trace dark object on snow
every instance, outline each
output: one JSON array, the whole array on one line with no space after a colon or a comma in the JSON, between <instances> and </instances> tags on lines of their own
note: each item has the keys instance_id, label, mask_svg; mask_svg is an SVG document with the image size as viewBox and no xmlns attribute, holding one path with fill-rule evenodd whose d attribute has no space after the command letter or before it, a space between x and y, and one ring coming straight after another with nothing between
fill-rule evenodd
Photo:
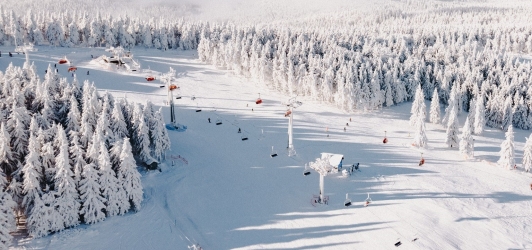
<instances>
[{"instance_id":1,"label":"dark object on snow","mask_svg":"<svg viewBox=\"0 0 532 250\"><path fill-rule=\"evenodd\" d=\"M92 54L91 57L92 58L94 58Z\"/></svg>"},{"instance_id":2,"label":"dark object on snow","mask_svg":"<svg viewBox=\"0 0 532 250\"><path fill-rule=\"evenodd\" d=\"M158 162L154 159L150 158L145 162L147 165L147 169L150 170L154 170L158 169Z\"/></svg>"},{"instance_id":3,"label":"dark object on snow","mask_svg":"<svg viewBox=\"0 0 532 250\"><path fill-rule=\"evenodd\" d=\"M54 68L56 68L56 64L54 64Z\"/></svg>"},{"instance_id":4,"label":"dark object on snow","mask_svg":"<svg viewBox=\"0 0 532 250\"><path fill-rule=\"evenodd\" d=\"M344 202L344 206L348 207L352 205L352 202L350 201L345 203Z\"/></svg>"},{"instance_id":5,"label":"dark object on snow","mask_svg":"<svg viewBox=\"0 0 532 250\"><path fill-rule=\"evenodd\" d=\"M160 88L164 88L165 86L164 85L160 85Z\"/></svg>"},{"instance_id":6,"label":"dark object on snow","mask_svg":"<svg viewBox=\"0 0 532 250\"><path fill-rule=\"evenodd\" d=\"M181 96L177 96L176 99L181 99L182 97Z\"/></svg>"},{"instance_id":7,"label":"dark object on snow","mask_svg":"<svg viewBox=\"0 0 532 250\"><path fill-rule=\"evenodd\" d=\"M11 52L9 52L9 56L12 57L13 56Z\"/></svg>"},{"instance_id":8,"label":"dark object on snow","mask_svg":"<svg viewBox=\"0 0 532 250\"><path fill-rule=\"evenodd\" d=\"M355 163L357 164L354 164L354 168L355 170L359 170L359 163Z\"/></svg>"},{"instance_id":9,"label":"dark object on snow","mask_svg":"<svg viewBox=\"0 0 532 250\"><path fill-rule=\"evenodd\" d=\"M241 129L239 127L238 132L239 133L241 133Z\"/></svg>"},{"instance_id":10,"label":"dark object on snow","mask_svg":"<svg viewBox=\"0 0 532 250\"><path fill-rule=\"evenodd\" d=\"M47 70L45 70L45 73L47 73Z\"/></svg>"},{"instance_id":11,"label":"dark object on snow","mask_svg":"<svg viewBox=\"0 0 532 250\"><path fill-rule=\"evenodd\" d=\"M276 157L279 155L277 153L273 153L269 156L271 156L271 158Z\"/></svg>"},{"instance_id":12,"label":"dark object on snow","mask_svg":"<svg viewBox=\"0 0 532 250\"><path fill-rule=\"evenodd\" d=\"M415 238L411 241L413 242L418 240L418 238Z\"/></svg>"},{"instance_id":13,"label":"dark object on snow","mask_svg":"<svg viewBox=\"0 0 532 250\"><path fill-rule=\"evenodd\" d=\"M222 123L222 121L218 119L216 122L216 125L221 125Z\"/></svg>"},{"instance_id":14,"label":"dark object on snow","mask_svg":"<svg viewBox=\"0 0 532 250\"><path fill-rule=\"evenodd\" d=\"M532 189L532 182L530 185L531 191Z\"/></svg>"},{"instance_id":15,"label":"dark object on snow","mask_svg":"<svg viewBox=\"0 0 532 250\"><path fill-rule=\"evenodd\" d=\"M388 139L386 138L384 138L383 141L384 144L388 142Z\"/></svg>"},{"instance_id":16,"label":"dark object on snow","mask_svg":"<svg viewBox=\"0 0 532 250\"><path fill-rule=\"evenodd\" d=\"M241 140L244 141L248 140L248 137L244 136L243 137L242 135Z\"/></svg>"},{"instance_id":17,"label":"dark object on snow","mask_svg":"<svg viewBox=\"0 0 532 250\"><path fill-rule=\"evenodd\" d=\"M304 176L310 175L311 174L310 170L305 169L303 173Z\"/></svg>"},{"instance_id":18,"label":"dark object on snow","mask_svg":"<svg viewBox=\"0 0 532 250\"><path fill-rule=\"evenodd\" d=\"M87 75L89 75L89 71L87 71Z\"/></svg>"},{"instance_id":19,"label":"dark object on snow","mask_svg":"<svg viewBox=\"0 0 532 250\"><path fill-rule=\"evenodd\" d=\"M399 247L402 243L399 241L394 244L396 247Z\"/></svg>"},{"instance_id":20,"label":"dark object on snow","mask_svg":"<svg viewBox=\"0 0 532 250\"><path fill-rule=\"evenodd\" d=\"M196 112L201 112L202 110L200 109L196 109L195 113ZM210 117L209 119L209 124L210 122Z\"/></svg>"},{"instance_id":21,"label":"dark object on snow","mask_svg":"<svg viewBox=\"0 0 532 250\"><path fill-rule=\"evenodd\" d=\"M0 52L0 58L1 56L1 50Z\"/></svg>"},{"instance_id":22,"label":"dark object on snow","mask_svg":"<svg viewBox=\"0 0 532 250\"><path fill-rule=\"evenodd\" d=\"M424 158L422 158L419 163L419 166L422 166L425 162Z\"/></svg>"},{"instance_id":23,"label":"dark object on snow","mask_svg":"<svg viewBox=\"0 0 532 250\"><path fill-rule=\"evenodd\" d=\"M209 118L208 117L208 122L211 123L211 119Z\"/></svg>"},{"instance_id":24,"label":"dark object on snow","mask_svg":"<svg viewBox=\"0 0 532 250\"><path fill-rule=\"evenodd\" d=\"M58 69L56 69L56 73L58 73Z\"/></svg>"},{"instance_id":25,"label":"dark object on snow","mask_svg":"<svg viewBox=\"0 0 532 250\"><path fill-rule=\"evenodd\" d=\"M72 72L72 77L74 77L74 74Z\"/></svg>"}]
</instances>

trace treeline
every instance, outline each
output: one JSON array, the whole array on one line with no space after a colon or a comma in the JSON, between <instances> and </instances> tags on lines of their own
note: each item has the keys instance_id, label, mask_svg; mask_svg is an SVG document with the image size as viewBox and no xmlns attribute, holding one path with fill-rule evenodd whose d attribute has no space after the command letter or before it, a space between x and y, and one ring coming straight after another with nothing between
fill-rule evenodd
<instances>
[{"instance_id":1,"label":"treeline","mask_svg":"<svg viewBox=\"0 0 532 250\"><path fill-rule=\"evenodd\" d=\"M532 79L530 57L521 55L532 53L532 20L528 8L502 9L498 8L460 7L443 5L436 9L417 3L398 8L369 12L353 12L298 20L280 21L272 25L258 25L243 26L228 24L206 25L201 35L198 51L201 60L258 80L265 85L288 94L308 96L337 106L348 111L377 109L412 100L417 84L421 85L425 97L430 98L434 90L438 90L440 101L447 106L453 85L457 90L458 112L470 110L470 103L474 98L485 105L486 125L493 127L505 128L510 124L523 129L532 128Z\"/></svg>"},{"instance_id":2,"label":"treeline","mask_svg":"<svg viewBox=\"0 0 532 250\"><path fill-rule=\"evenodd\" d=\"M23 68L9 66L4 73L0 72L0 200L0 233L9 239L9 233L15 224L10 219L2 220L13 215L12 208L18 217L23 215L27 218L26 225L31 236L38 237L83 223L90 224L101 221L110 216L121 215L131 210L139 211L143 198L143 193L137 163L150 163L164 158L165 151L170 148L170 142L160 109L156 110L149 101L145 105L130 103L125 99L116 100L108 93L100 95L94 85L85 80L81 87L75 78L70 84L49 67L43 81L38 77L34 66L26 63ZM4 238L0 237L0 241L5 242Z\"/></svg>"},{"instance_id":3,"label":"treeline","mask_svg":"<svg viewBox=\"0 0 532 250\"><path fill-rule=\"evenodd\" d=\"M121 46L128 49L139 46L164 50L179 48L185 50L196 49L199 42L199 34L203 23L188 22L181 19L172 21L161 18L151 18L147 20L125 16L116 16L109 14L104 15L94 12L90 14L86 12L53 12L45 11L35 12L31 10L21 16L13 11L5 11L0 4L0 45L21 45L28 42L37 45L44 45L70 47Z\"/></svg>"}]
</instances>

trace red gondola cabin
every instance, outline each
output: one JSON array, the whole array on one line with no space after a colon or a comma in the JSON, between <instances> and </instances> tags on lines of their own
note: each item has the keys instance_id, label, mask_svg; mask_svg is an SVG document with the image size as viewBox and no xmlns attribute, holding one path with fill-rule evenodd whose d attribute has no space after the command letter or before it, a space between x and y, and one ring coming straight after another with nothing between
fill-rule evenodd
<instances>
[{"instance_id":1,"label":"red gondola cabin","mask_svg":"<svg viewBox=\"0 0 532 250\"><path fill-rule=\"evenodd\" d=\"M153 76L149 76L145 78L147 81L154 81L155 79L155 77Z\"/></svg>"},{"instance_id":2,"label":"red gondola cabin","mask_svg":"<svg viewBox=\"0 0 532 250\"><path fill-rule=\"evenodd\" d=\"M68 63L68 60L65 58L63 58L59 60L58 63L60 64L64 64Z\"/></svg>"},{"instance_id":3,"label":"red gondola cabin","mask_svg":"<svg viewBox=\"0 0 532 250\"><path fill-rule=\"evenodd\" d=\"M77 69L78 68L74 66L70 66L68 69L68 72L74 71L74 73Z\"/></svg>"}]
</instances>

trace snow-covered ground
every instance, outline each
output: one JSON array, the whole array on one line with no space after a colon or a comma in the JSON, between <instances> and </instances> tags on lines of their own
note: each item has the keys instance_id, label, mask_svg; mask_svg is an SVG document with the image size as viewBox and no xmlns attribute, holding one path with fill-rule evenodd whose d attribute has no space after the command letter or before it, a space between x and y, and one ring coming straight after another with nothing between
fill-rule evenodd
<instances>
[{"instance_id":1,"label":"snow-covered ground","mask_svg":"<svg viewBox=\"0 0 532 250\"><path fill-rule=\"evenodd\" d=\"M251 80L233 76L227 72L199 62L195 51L167 51L136 49L132 51L144 69L165 73L171 67L176 68L182 98L176 101L178 121L189 128L184 132L170 132L173 147L160 171L142 173L145 196L142 210L89 226L84 225L35 240L21 240L15 243L14 249L184 249L197 242L205 249L390 249L398 241L402 241L401 249L532 249L532 204L531 175L520 169L510 171L497 166L498 154L504 135L503 131L488 128L482 136L475 136L475 160L467 160L454 149L447 149L444 142L445 132L442 126L427 123L428 148L423 151L411 146L413 128L408 125L411 102L370 113L347 114L333 107L302 98L303 105L294 111L294 144L298 156L288 157L286 153L288 119L284 117L286 96L258 86ZM76 78L81 82L87 79L94 82L98 89L111 92L116 98L126 97L131 101L151 100L155 105L164 107L165 119L169 122L169 108L165 106L166 92L158 81L146 82L149 72L129 73L91 63L91 55L98 56L104 53L103 49L77 49L38 47L39 51L30 55L42 77L47 66L66 56L78 69ZM360 163L362 170L349 177L333 174L325 177L325 192L330 198L329 205L312 206L311 197L319 193L319 175L314 172L308 176L303 176L304 165L320 156L321 152L345 154L344 164ZM14 47L1 47L0 70L4 70L11 61L16 65L22 65L25 56L16 54L11 59L6 53ZM521 162L523 145L530 131L516 130L517 163ZM60 74L72 80L66 65L57 65ZM354 203L351 207L343 207L346 192ZM367 207L362 206L368 192L374 202ZM421 151L426 161L425 166L418 166ZM384 130L388 133L389 144L382 144ZM254 104L259 92L264 102L259 105ZM270 158L272 145L280 156ZM462 127L466 115L459 116ZM240 140L242 135L249 137L247 141ZM224 124L214 125L220 119Z\"/></svg>"}]
</instances>

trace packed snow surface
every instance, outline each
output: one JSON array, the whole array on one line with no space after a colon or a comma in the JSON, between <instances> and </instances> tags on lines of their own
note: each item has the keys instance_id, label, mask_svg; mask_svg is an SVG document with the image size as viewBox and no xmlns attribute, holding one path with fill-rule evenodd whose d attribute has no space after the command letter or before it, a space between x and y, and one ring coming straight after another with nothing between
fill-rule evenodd
<instances>
[{"instance_id":1,"label":"packed snow surface","mask_svg":"<svg viewBox=\"0 0 532 250\"><path fill-rule=\"evenodd\" d=\"M39 239L18 239L13 249L184 249L196 243L204 249L391 249L400 240L400 249L532 249L532 177L518 166L518 170L506 170L496 164L504 134L501 130L488 128L481 136L475 136L475 160L467 160L455 149L448 149L444 143L445 131L441 125L427 124L428 148L421 150L411 145L413 128L408 125L411 102L368 113L348 114L328 105L299 97L303 105L294 110L294 146L298 154L290 158L286 153L288 119L284 117L288 96L260 87L253 80L232 76L229 72L199 63L195 51L166 51L136 49L132 51L144 71L129 72L91 62L91 58L105 54L104 49L77 49L38 47L39 51L30 55L42 79L47 66L56 64L60 74L72 81L72 73L67 73L68 65L61 65L56 62L65 56L78 68L76 75L79 81L92 80L100 91L108 91L116 97L138 102L152 101L156 106L163 106L166 121L169 122L169 108L166 104L167 92L158 80L147 83L145 77L168 72L169 67L176 68L180 90L173 94L183 97L175 100L178 123L188 126L185 132L170 131L172 148L161 167L162 171L142 172L145 197L141 212L108 218L104 222L89 226L84 225ZM360 171L346 178L341 173L325 176L325 195L329 196L329 205L311 204L312 197L319 194L319 175L315 172L307 176L302 175L305 164L318 158L323 151L344 155L343 165L360 163ZM20 53L10 58L7 54L14 47L1 47L0 69L4 70L10 62L21 67L26 57ZM529 131L516 130L516 162L520 163L525 139ZM347 192L354 206L343 207ZM369 193L373 202L367 207L362 206ZM426 161L423 166L417 166L422 153ZM388 143L383 144L384 131L387 131ZM254 104L260 93L263 104ZM466 114L459 115L461 128ZM278 157L271 158L272 146Z\"/></svg>"}]
</instances>

